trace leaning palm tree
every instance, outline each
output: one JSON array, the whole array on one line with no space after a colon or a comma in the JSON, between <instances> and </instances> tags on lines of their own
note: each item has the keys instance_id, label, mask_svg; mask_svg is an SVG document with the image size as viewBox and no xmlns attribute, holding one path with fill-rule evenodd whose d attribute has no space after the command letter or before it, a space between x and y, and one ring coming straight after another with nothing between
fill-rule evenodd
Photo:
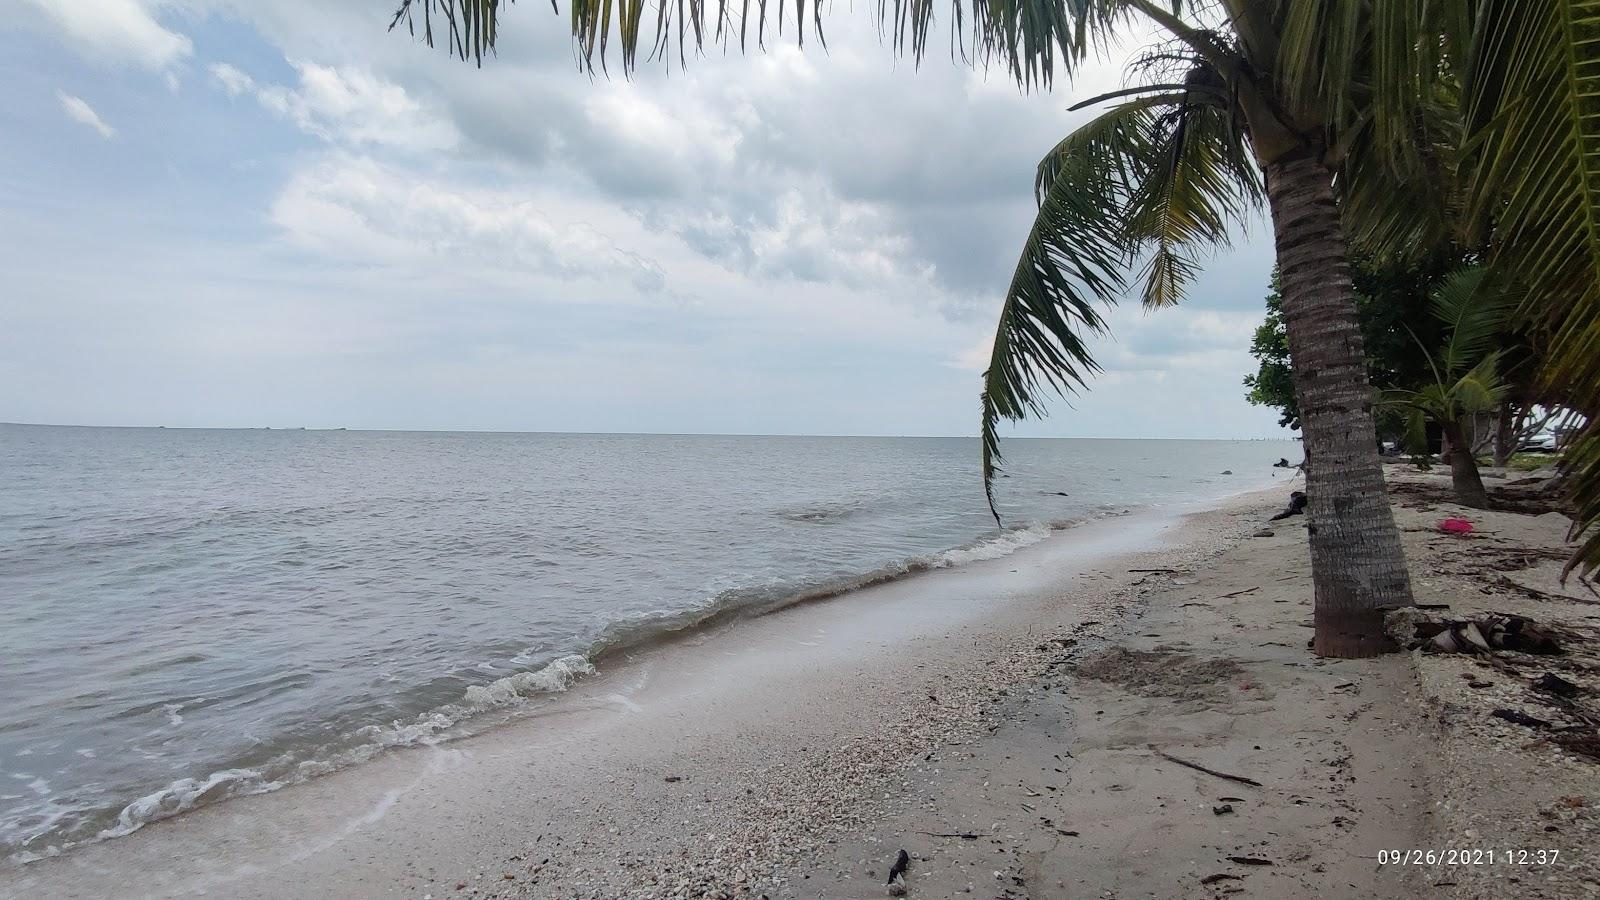
<instances>
[{"instance_id":1,"label":"leaning palm tree","mask_svg":"<svg viewBox=\"0 0 1600 900\"><path fill-rule=\"evenodd\" d=\"M1446 452L1456 499L1468 506L1483 509L1491 507L1475 458L1468 427L1484 415L1498 412L1509 388L1500 373L1504 350L1495 346L1503 336L1511 306L1510 295L1484 286L1485 269L1474 265L1452 273L1431 296L1430 313L1444 325L1447 334L1441 347L1431 349L1412 333L1418 350L1427 360L1433 379L1414 388L1386 388L1381 402L1405 415L1408 450L1419 453L1427 451L1426 424L1430 421L1439 425L1447 444Z\"/></svg>"},{"instance_id":2,"label":"leaning palm tree","mask_svg":"<svg viewBox=\"0 0 1600 900\"><path fill-rule=\"evenodd\" d=\"M1098 309L1136 288L1150 307L1175 303L1201 264L1260 205L1271 212L1309 473L1309 534L1315 586L1315 651L1325 656L1366 656L1383 648L1382 607L1411 603L1409 580L1374 448L1371 403L1348 269L1340 209L1395 208L1395 198L1410 197L1418 213L1428 212L1428 196L1404 190L1409 174L1429 171L1432 108L1464 89L1474 133L1496 136L1475 146L1483 207L1535 220L1541 194L1526 198L1511 166L1519 149L1550 157L1549 147L1522 145L1501 114L1562 73L1586 32L1561 31L1595 3L1578 0L1485 0L1481 3L1366 0L952 0L952 35L966 58L1004 66L1024 88L1048 87L1058 74L1071 78L1096 48L1153 26L1166 37L1141 60L1142 83L1089 102L1115 104L1057 145L1039 165L1036 188L1039 210L1006 294L982 393L982 459L992 509L999 421L1042 413L1050 396L1079 389L1096 369L1085 339L1106 327ZM661 57L709 42L765 43L767 23L787 18L786 4L655 0L650 53ZM498 40L499 0L401 0L393 22L480 64ZM584 66L602 65L615 38L625 72L635 64L645 26L646 0L571 0L571 26ZM933 0L879 0L893 46L921 60L933 28ZM824 7L794 0L794 32L803 42L807 18L820 38ZM1576 342L1600 331L1600 302L1585 294L1571 307L1595 313ZM1585 114L1583 89L1560 112L1568 123ZM1572 365L1600 385L1600 367L1573 357ZM1400 241L1407 232L1390 221L1372 232ZM1548 280L1569 285L1582 260ZM1600 510L1600 456L1596 453L1594 506ZM1527 51L1513 61L1494 56L1507 47ZM1600 273L1600 238L1593 239L1591 261ZM1574 161L1563 156L1552 163L1570 175Z\"/></svg>"}]
</instances>

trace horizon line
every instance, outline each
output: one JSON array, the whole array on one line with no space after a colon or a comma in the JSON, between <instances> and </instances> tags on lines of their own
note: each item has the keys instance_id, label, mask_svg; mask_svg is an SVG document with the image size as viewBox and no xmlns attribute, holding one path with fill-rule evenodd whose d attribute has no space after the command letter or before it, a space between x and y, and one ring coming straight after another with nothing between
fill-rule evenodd
<instances>
[{"instance_id":1,"label":"horizon line","mask_svg":"<svg viewBox=\"0 0 1600 900\"><path fill-rule=\"evenodd\" d=\"M514 429L459 427L376 428L335 426L220 426L188 425L112 425L65 423L0 421L0 426L51 428L94 428L140 430L277 431L450 434L557 435L605 436L857 438L965 439L977 440L977 434L840 434L828 433L619 431L574 431L539 429ZM1006 436L1004 440L1108 440L1207 441L1292 441L1300 439L1297 433L1284 437L1199 437L1023 435Z\"/></svg>"}]
</instances>

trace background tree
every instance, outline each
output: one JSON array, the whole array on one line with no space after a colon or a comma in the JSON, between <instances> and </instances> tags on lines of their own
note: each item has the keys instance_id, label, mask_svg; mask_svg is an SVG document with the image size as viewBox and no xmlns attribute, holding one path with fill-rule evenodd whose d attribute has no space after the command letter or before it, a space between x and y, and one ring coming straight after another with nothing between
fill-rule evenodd
<instances>
[{"instance_id":1,"label":"background tree","mask_svg":"<svg viewBox=\"0 0 1600 900\"><path fill-rule=\"evenodd\" d=\"M1363 339L1369 380L1374 384L1415 389L1433 377L1424 357L1418 354L1413 334L1430 346L1438 346L1443 326L1428 314L1430 295L1465 258L1462 253L1449 248L1418 260L1381 263L1369 256L1357 255L1350 261L1357 316ZM1277 275L1274 271L1265 303L1268 313L1253 335L1250 353L1258 360L1258 372L1245 378L1247 401L1279 410L1281 426L1299 430L1299 411L1293 393L1292 374ZM1404 435L1404 422L1380 409L1376 411L1376 440L1400 440Z\"/></svg>"},{"instance_id":2,"label":"background tree","mask_svg":"<svg viewBox=\"0 0 1600 900\"><path fill-rule=\"evenodd\" d=\"M1417 387L1388 387L1384 392L1385 404L1406 412L1408 447L1419 454L1427 452L1425 423L1437 423L1445 435L1454 492L1459 503L1486 510L1490 505L1476 461L1469 429L1479 415L1498 411L1508 390L1499 373L1504 351L1495 347L1505 332L1512 298L1483 284L1485 271L1480 267L1466 267L1448 276L1431 297L1429 314L1444 327L1445 337L1430 348L1429 343L1413 333L1413 352L1427 361L1430 376Z\"/></svg>"},{"instance_id":3,"label":"background tree","mask_svg":"<svg viewBox=\"0 0 1600 900\"><path fill-rule=\"evenodd\" d=\"M1275 409L1280 413L1279 425L1296 431L1300 429L1298 404L1295 398L1287 335L1282 314L1282 299L1276 271L1271 276L1269 292L1265 299L1267 313L1263 323L1256 327L1249 352L1259 361L1256 374L1245 376L1246 398L1250 403Z\"/></svg>"}]
</instances>

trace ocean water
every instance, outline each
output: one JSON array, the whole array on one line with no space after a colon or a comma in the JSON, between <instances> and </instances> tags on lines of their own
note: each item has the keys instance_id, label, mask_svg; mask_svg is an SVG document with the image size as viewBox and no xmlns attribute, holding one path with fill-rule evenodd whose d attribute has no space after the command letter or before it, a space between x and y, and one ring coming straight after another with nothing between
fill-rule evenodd
<instances>
[{"instance_id":1,"label":"ocean water","mask_svg":"<svg viewBox=\"0 0 1600 900\"><path fill-rule=\"evenodd\" d=\"M703 622L916 570L1002 556L1074 524L1144 506L1198 501L1261 484L1279 456L1299 457L1291 442L1011 440L998 495L1008 528L998 532L983 502L974 439L111 429L0 425L0 859L14 864L122 833L206 802L268 790L370 757L388 747L445 739L543 702L604 663L606 651Z\"/></svg>"}]
</instances>

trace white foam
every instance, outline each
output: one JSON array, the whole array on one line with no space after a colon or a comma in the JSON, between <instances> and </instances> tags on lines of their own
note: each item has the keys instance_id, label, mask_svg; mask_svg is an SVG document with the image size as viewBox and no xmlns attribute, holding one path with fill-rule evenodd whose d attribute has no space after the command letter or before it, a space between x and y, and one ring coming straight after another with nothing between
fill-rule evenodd
<instances>
[{"instance_id":1,"label":"white foam","mask_svg":"<svg viewBox=\"0 0 1600 900\"><path fill-rule=\"evenodd\" d=\"M1012 530L979 542L969 547L952 549L937 555L933 563L935 567L951 567L978 561L1002 558L1044 540L1050 536L1052 529L1046 524L1036 524L1024 528Z\"/></svg>"},{"instance_id":2,"label":"white foam","mask_svg":"<svg viewBox=\"0 0 1600 900\"><path fill-rule=\"evenodd\" d=\"M186 811L211 795L220 796L261 793L274 790L282 785L276 782L261 783L261 772L249 769L228 769L213 773L203 780L192 778L179 779L159 790L141 797L124 807L118 816L117 824L100 832L98 837L102 839L122 836L133 832L147 824Z\"/></svg>"},{"instance_id":3,"label":"white foam","mask_svg":"<svg viewBox=\"0 0 1600 900\"><path fill-rule=\"evenodd\" d=\"M583 655L571 654L555 660L536 671L518 673L498 679L486 685L468 687L463 698L469 706L476 709L488 709L510 705L525 697L543 693L561 693L581 676L594 674L595 667Z\"/></svg>"}]
</instances>

